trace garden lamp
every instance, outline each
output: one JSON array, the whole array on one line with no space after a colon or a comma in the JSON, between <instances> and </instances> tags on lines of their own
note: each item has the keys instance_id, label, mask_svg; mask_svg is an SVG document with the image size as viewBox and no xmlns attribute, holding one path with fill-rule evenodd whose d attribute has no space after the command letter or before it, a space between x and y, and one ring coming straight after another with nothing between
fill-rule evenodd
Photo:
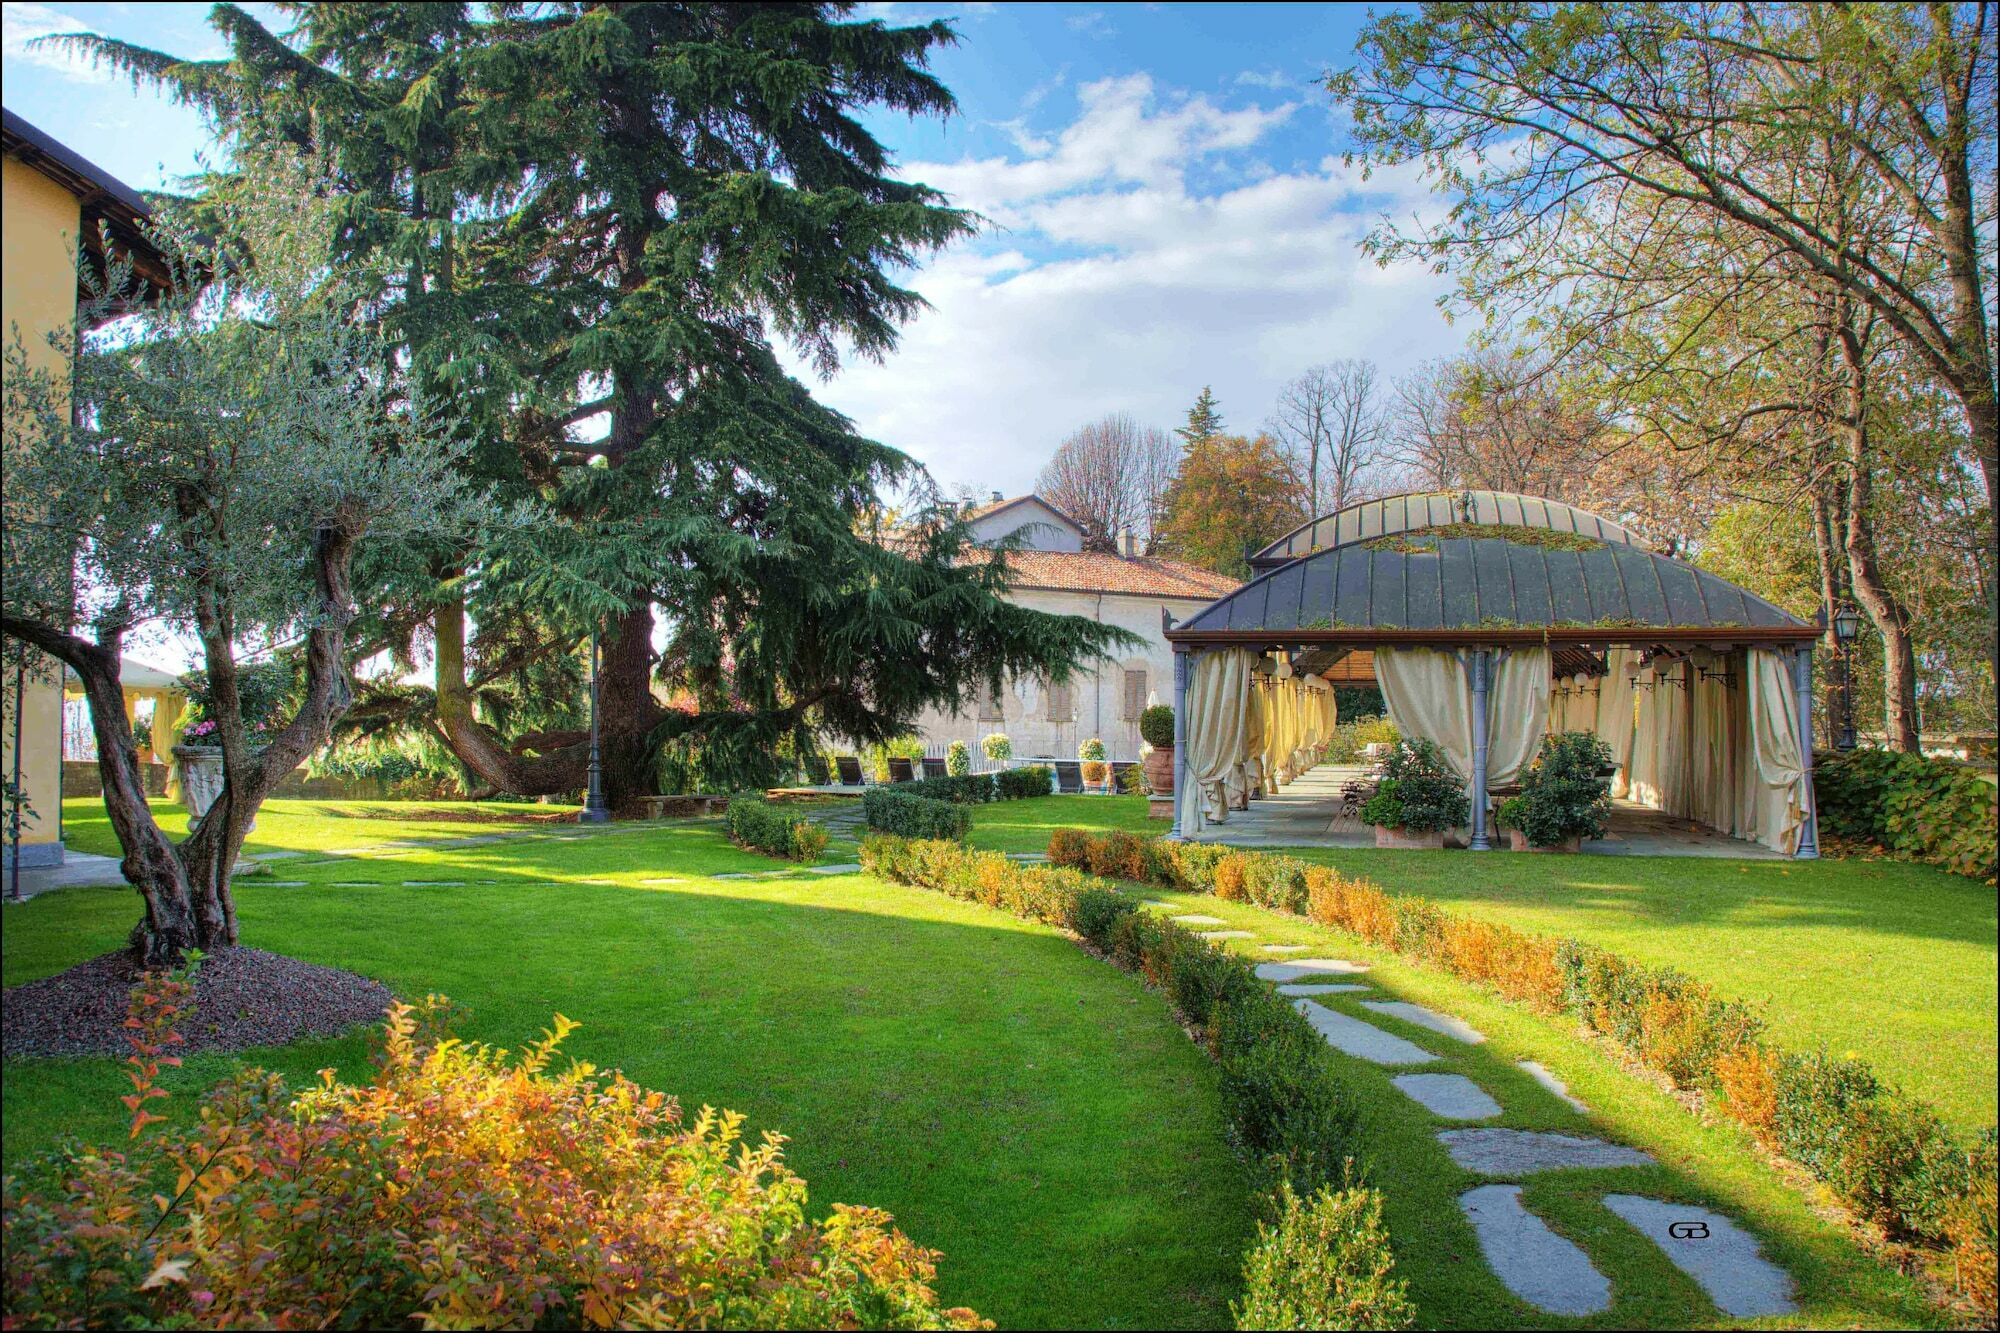
<instances>
[{"instance_id":1,"label":"garden lamp","mask_svg":"<svg viewBox=\"0 0 2000 1333\"><path fill-rule=\"evenodd\" d=\"M609 822L610 814L602 788L598 715L598 678L601 659L597 629L593 628L590 640L590 677L589 684L590 742L585 805L580 815L580 822L600 823Z\"/></svg>"},{"instance_id":2,"label":"garden lamp","mask_svg":"<svg viewBox=\"0 0 2000 1333\"><path fill-rule=\"evenodd\" d=\"M1858 634L1860 615L1852 603L1843 601L1832 613L1834 636L1839 647L1841 707L1841 724L1835 739L1835 750L1846 752L1857 748L1858 738L1854 724L1851 646Z\"/></svg>"},{"instance_id":3,"label":"garden lamp","mask_svg":"<svg viewBox=\"0 0 2000 1333\"><path fill-rule=\"evenodd\" d=\"M1832 616L1835 639L1843 646L1852 643L1859 631L1859 612L1852 604L1843 602L1834 612Z\"/></svg>"}]
</instances>

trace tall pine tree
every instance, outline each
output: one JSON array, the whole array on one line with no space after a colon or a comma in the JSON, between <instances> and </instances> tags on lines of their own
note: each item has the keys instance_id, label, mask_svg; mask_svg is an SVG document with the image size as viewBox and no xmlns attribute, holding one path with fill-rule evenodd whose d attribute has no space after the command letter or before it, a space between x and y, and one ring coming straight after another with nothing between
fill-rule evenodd
<instances>
[{"instance_id":1,"label":"tall pine tree","mask_svg":"<svg viewBox=\"0 0 2000 1333\"><path fill-rule=\"evenodd\" d=\"M1223 429L1223 421L1210 385L1204 387L1188 413L1186 424L1175 430L1189 450L1220 435Z\"/></svg>"},{"instance_id":2,"label":"tall pine tree","mask_svg":"<svg viewBox=\"0 0 2000 1333\"><path fill-rule=\"evenodd\" d=\"M865 745L904 733L927 704L954 708L1011 674L1063 676L1122 637L1090 621L1029 612L1000 598L1005 565L962 560L967 532L929 506L895 542L868 528L884 487L919 479L909 458L863 437L783 370L772 339L786 339L826 373L844 353L883 356L922 300L890 276L971 230L971 219L924 185L904 182L856 114L867 107L943 116L955 103L925 65L951 28L849 21L847 5L616 4L465 5L287 4L296 28L280 37L229 5L215 11L231 57L196 63L97 39L90 49L208 109L229 133L308 141L338 161L351 199L348 247L394 257L399 278L380 294L384 321L404 343L408 374L449 389L478 436L477 464L504 493L540 505L551 517L477 550L407 549L378 568L384 638L410 652L429 639L436 672L427 712L462 761L494 788L524 793L575 792L584 778L582 735L564 726L508 735L479 691L507 675L541 669L596 629L605 641L599 696L607 789L615 807L653 788L661 756L709 783L768 779L780 754L810 753L822 731ZM663 706L655 683L691 706Z\"/></svg>"}]
</instances>

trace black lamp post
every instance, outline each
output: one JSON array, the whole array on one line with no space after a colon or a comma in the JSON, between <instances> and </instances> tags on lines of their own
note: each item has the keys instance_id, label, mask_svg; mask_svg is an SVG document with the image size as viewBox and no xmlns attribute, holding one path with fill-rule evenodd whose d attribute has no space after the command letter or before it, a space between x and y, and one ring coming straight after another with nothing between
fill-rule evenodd
<instances>
[{"instance_id":1,"label":"black lamp post","mask_svg":"<svg viewBox=\"0 0 2000 1333\"><path fill-rule=\"evenodd\" d=\"M1842 752L1854 750L1858 742L1854 724L1852 667L1851 660L1852 645L1859 632L1860 614L1851 603L1843 602L1833 611L1832 620L1835 639L1839 647L1841 707L1840 727L1835 740L1835 748Z\"/></svg>"},{"instance_id":2,"label":"black lamp post","mask_svg":"<svg viewBox=\"0 0 2000 1333\"><path fill-rule=\"evenodd\" d=\"M600 753L598 711L598 681L600 658L598 633L593 627L590 643L590 680L589 684L590 738L586 799L579 822L600 823L609 822L610 814L603 795Z\"/></svg>"}]
</instances>

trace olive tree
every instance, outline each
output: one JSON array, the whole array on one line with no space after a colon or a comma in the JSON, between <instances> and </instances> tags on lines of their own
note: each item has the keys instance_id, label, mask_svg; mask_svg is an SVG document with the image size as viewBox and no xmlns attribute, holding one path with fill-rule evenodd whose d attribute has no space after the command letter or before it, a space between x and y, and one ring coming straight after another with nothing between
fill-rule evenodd
<instances>
[{"instance_id":1,"label":"olive tree","mask_svg":"<svg viewBox=\"0 0 2000 1333\"><path fill-rule=\"evenodd\" d=\"M51 372L13 330L6 353L3 631L66 664L89 700L108 812L124 853L123 872L146 902L132 944L149 967L237 942L230 876L251 818L275 785L324 742L353 697L346 631L355 614L352 569L363 543L422 534L454 541L482 515L437 415L394 384L351 275L325 265L334 218L311 165L275 152L254 163L267 187L256 199L191 218L162 213L148 229L173 281L164 292L135 285L128 261L81 271L85 295L75 330L55 335L70 373ZM225 775L222 793L186 839L175 844L160 827L146 801L119 685L120 646L136 628L150 623L194 637L210 681ZM301 653L304 685L292 718L253 749L236 685L245 659L281 645Z\"/></svg>"}]
</instances>

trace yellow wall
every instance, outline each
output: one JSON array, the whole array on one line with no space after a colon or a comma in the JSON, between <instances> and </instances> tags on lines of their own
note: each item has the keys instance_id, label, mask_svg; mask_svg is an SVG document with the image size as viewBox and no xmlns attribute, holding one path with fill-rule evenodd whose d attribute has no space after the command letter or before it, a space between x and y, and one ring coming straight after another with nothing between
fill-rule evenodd
<instances>
[{"instance_id":1,"label":"yellow wall","mask_svg":"<svg viewBox=\"0 0 2000 1333\"><path fill-rule=\"evenodd\" d=\"M47 344L48 332L68 328L74 320L76 297L75 239L80 229L80 207L75 197L37 171L7 157L0 180L0 208L6 223L0 230L0 334L11 344L18 334L32 364L61 368L62 357ZM46 864L60 858L61 694L54 663L41 659L41 681L32 670L20 704L22 785L36 816L23 819L22 865ZM14 673L8 670L4 682L4 716L0 718L0 769L10 778L14 770Z\"/></svg>"}]
</instances>

